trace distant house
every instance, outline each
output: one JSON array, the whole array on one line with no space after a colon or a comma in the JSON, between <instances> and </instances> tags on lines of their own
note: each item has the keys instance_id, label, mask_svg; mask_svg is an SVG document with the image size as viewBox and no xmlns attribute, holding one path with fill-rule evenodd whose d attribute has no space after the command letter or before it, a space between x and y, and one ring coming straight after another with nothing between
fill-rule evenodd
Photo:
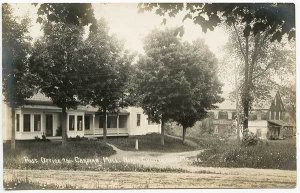
<instances>
[{"instance_id":1,"label":"distant house","mask_svg":"<svg viewBox=\"0 0 300 193\"><path fill-rule=\"evenodd\" d=\"M255 104L249 113L248 122L249 131L255 134L262 139L275 139L293 136L295 132L295 126L287 123L283 120L286 112L283 104L279 91L272 93L270 98ZM219 108L209 111L210 116L213 120L214 128L214 133L221 134L227 132L231 130L236 121L236 104L230 100L228 94L225 98L225 101L217 105Z\"/></svg>"},{"instance_id":2,"label":"distant house","mask_svg":"<svg viewBox=\"0 0 300 193\"><path fill-rule=\"evenodd\" d=\"M142 135L153 132L156 132L160 133L160 124L153 123L149 120L147 115L144 114L142 108L136 107L130 107L122 109L117 113L108 113L107 120L104 119L100 112L95 108L89 105L85 106L79 105L76 110L67 110L67 136L69 137L84 136L99 137L103 136L103 124L106 120L107 126L107 136L119 136L138 135ZM16 139L18 140L33 139L37 137L41 138L43 134L48 138L61 138L61 122L62 110L53 104L51 100L42 94L38 93L26 101L26 104L15 110L15 119ZM3 136L4 140L11 140L11 112L9 107L3 102Z\"/></svg>"}]
</instances>

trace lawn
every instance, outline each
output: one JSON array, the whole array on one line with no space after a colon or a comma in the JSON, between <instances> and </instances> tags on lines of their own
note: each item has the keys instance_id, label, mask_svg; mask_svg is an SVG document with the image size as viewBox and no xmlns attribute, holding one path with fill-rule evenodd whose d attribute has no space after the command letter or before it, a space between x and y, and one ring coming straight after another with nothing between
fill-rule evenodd
<instances>
[{"instance_id":1,"label":"lawn","mask_svg":"<svg viewBox=\"0 0 300 193\"><path fill-rule=\"evenodd\" d=\"M134 136L119 138L110 138L108 139L108 143L110 143L114 145L118 148L122 150L129 151L135 151L135 146L136 140L137 138L138 142L139 151L144 151L163 152L177 152L192 151L197 149L198 148L187 144L182 144L182 143L181 139L173 138L174 137L165 136L165 145L163 146L161 145L160 140L160 134L156 133L152 133L150 134L138 136Z\"/></svg>"},{"instance_id":2,"label":"lawn","mask_svg":"<svg viewBox=\"0 0 300 193\"><path fill-rule=\"evenodd\" d=\"M146 172L187 172L182 169L148 167L121 161L107 160L110 156L116 153L112 147L100 141L95 141L83 140L81 141L70 141L63 147L60 142L50 141L16 141L16 149L13 153L10 149L10 143L4 143L3 145L4 169L20 169L51 170L75 170L98 171L123 171Z\"/></svg>"},{"instance_id":3,"label":"lawn","mask_svg":"<svg viewBox=\"0 0 300 193\"><path fill-rule=\"evenodd\" d=\"M111 155L115 154L115 150L111 147L105 144L98 141L70 141L64 146L61 145L61 142L57 141L16 141L16 149L13 153L10 149L10 143L3 143L4 168L25 169L66 169L73 166L70 164L64 164L47 163L63 159L70 160L74 160L75 157L84 158L98 158L107 157ZM44 162L47 158L48 162Z\"/></svg>"},{"instance_id":4,"label":"lawn","mask_svg":"<svg viewBox=\"0 0 300 193\"><path fill-rule=\"evenodd\" d=\"M292 170L296 170L296 139L287 139L285 140L281 140L265 141L261 142L257 145L253 146L242 146L238 144L234 140L230 140L220 144L212 147L197 156L203 162L195 162L194 164L199 166L220 167L237 167L260 168L277 169Z\"/></svg>"}]
</instances>

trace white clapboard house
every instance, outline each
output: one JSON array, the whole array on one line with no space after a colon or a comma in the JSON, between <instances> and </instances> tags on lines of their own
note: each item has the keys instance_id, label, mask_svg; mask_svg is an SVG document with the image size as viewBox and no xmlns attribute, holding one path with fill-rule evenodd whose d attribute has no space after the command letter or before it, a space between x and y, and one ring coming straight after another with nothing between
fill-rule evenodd
<instances>
[{"instance_id":1,"label":"white clapboard house","mask_svg":"<svg viewBox=\"0 0 300 193\"><path fill-rule=\"evenodd\" d=\"M50 99L40 93L38 93L26 101L26 104L16 109L15 114L15 126L16 140L24 140L33 139L37 137L41 138L43 134L50 139L61 138L61 122L62 110L53 104ZM154 132L160 133L161 126L148 120L148 116L144 114L142 108L136 107L128 107L123 109L122 109L117 113L109 113L106 120L107 124L107 136L119 136L142 135ZM98 109L91 106L85 106L79 105L76 110L67 110L67 136L70 137L82 136L99 137L103 136L103 125L104 119ZM11 117L11 111L9 106L3 102L3 114L2 118L3 136L4 141L11 140L11 126L12 122Z\"/></svg>"}]
</instances>

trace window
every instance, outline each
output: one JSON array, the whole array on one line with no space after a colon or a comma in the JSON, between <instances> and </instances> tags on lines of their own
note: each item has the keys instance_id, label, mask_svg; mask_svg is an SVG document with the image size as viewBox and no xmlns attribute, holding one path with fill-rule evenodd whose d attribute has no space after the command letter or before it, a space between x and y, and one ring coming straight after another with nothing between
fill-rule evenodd
<instances>
[{"instance_id":1,"label":"window","mask_svg":"<svg viewBox=\"0 0 300 193\"><path fill-rule=\"evenodd\" d=\"M152 121L151 123L150 117L147 118L148 122L148 125L151 125Z\"/></svg>"},{"instance_id":2,"label":"window","mask_svg":"<svg viewBox=\"0 0 300 193\"><path fill-rule=\"evenodd\" d=\"M262 130L261 129L257 129L256 132L256 134L258 138L262 136Z\"/></svg>"},{"instance_id":3,"label":"window","mask_svg":"<svg viewBox=\"0 0 300 193\"><path fill-rule=\"evenodd\" d=\"M232 118L233 120L237 118L237 112L233 111L235 112L232 112Z\"/></svg>"},{"instance_id":4,"label":"window","mask_svg":"<svg viewBox=\"0 0 300 193\"><path fill-rule=\"evenodd\" d=\"M249 115L249 120L252 121L257 120L257 113L255 112L250 112Z\"/></svg>"},{"instance_id":5,"label":"window","mask_svg":"<svg viewBox=\"0 0 300 193\"><path fill-rule=\"evenodd\" d=\"M99 128L103 128L104 122L104 116L99 116Z\"/></svg>"},{"instance_id":6,"label":"window","mask_svg":"<svg viewBox=\"0 0 300 193\"><path fill-rule=\"evenodd\" d=\"M107 128L117 128L117 116L107 116Z\"/></svg>"},{"instance_id":7,"label":"window","mask_svg":"<svg viewBox=\"0 0 300 193\"><path fill-rule=\"evenodd\" d=\"M35 114L34 117L34 131L41 131L41 115L39 114Z\"/></svg>"},{"instance_id":8,"label":"window","mask_svg":"<svg viewBox=\"0 0 300 193\"><path fill-rule=\"evenodd\" d=\"M151 119L151 116L149 114L147 119L148 121L148 125L152 125L153 123Z\"/></svg>"},{"instance_id":9,"label":"window","mask_svg":"<svg viewBox=\"0 0 300 193\"><path fill-rule=\"evenodd\" d=\"M83 117L81 116L77 116L77 129L78 131L82 131L82 127L83 123L82 125Z\"/></svg>"},{"instance_id":10,"label":"window","mask_svg":"<svg viewBox=\"0 0 300 193\"><path fill-rule=\"evenodd\" d=\"M217 134L219 133L219 129L217 125L216 125L214 129L214 133Z\"/></svg>"},{"instance_id":11,"label":"window","mask_svg":"<svg viewBox=\"0 0 300 193\"><path fill-rule=\"evenodd\" d=\"M90 116L85 116L84 119L85 130L90 130Z\"/></svg>"},{"instance_id":12,"label":"window","mask_svg":"<svg viewBox=\"0 0 300 193\"><path fill-rule=\"evenodd\" d=\"M16 114L16 131L20 131L20 114Z\"/></svg>"},{"instance_id":13,"label":"window","mask_svg":"<svg viewBox=\"0 0 300 193\"><path fill-rule=\"evenodd\" d=\"M267 120L268 118L267 119L268 115L268 112L266 111L262 111L261 114L261 120Z\"/></svg>"},{"instance_id":14,"label":"window","mask_svg":"<svg viewBox=\"0 0 300 193\"><path fill-rule=\"evenodd\" d=\"M30 124L31 120L30 114L24 114L23 117L23 131L26 132L30 132L31 122Z\"/></svg>"},{"instance_id":15,"label":"window","mask_svg":"<svg viewBox=\"0 0 300 193\"><path fill-rule=\"evenodd\" d=\"M228 119L228 113L223 111L220 111L219 114L218 119Z\"/></svg>"},{"instance_id":16,"label":"window","mask_svg":"<svg viewBox=\"0 0 300 193\"><path fill-rule=\"evenodd\" d=\"M141 114L137 114L137 126L140 126L141 120Z\"/></svg>"},{"instance_id":17,"label":"window","mask_svg":"<svg viewBox=\"0 0 300 193\"><path fill-rule=\"evenodd\" d=\"M212 119L214 119L214 112L208 112L208 117Z\"/></svg>"},{"instance_id":18,"label":"window","mask_svg":"<svg viewBox=\"0 0 300 193\"><path fill-rule=\"evenodd\" d=\"M281 120L281 112L279 110L279 120Z\"/></svg>"},{"instance_id":19,"label":"window","mask_svg":"<svg viewBox=\"0 0 300 193\"><path fill-rule=\"evenodd\" d=\"M75 116L74 115L70 115L69 118L69 130L74 130L75 128Z\"/></svg>"}]
</instances>

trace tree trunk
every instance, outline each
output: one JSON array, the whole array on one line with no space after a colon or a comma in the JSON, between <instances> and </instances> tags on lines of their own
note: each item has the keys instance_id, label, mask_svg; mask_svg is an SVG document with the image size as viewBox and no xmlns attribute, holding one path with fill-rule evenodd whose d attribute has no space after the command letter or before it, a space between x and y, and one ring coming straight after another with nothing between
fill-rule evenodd
<instances>
[{"instance_id":1,"label":"tree trunk","mask_svg":"<svg viewBox=\"0 0 300 193\"><path fill-rule=\"evenodd\" d=\"M237 123L236 125L237 129L236 127L237 131L237 139L239 143L240 141L240 124L239 120L240 122L239 113L240 115L239 108L239 93L238 78L238 71L236 63L234 66L235 80L235 84L236 94L235 92L236 96L235 95L236 99L236 119Z\"/></svg>"},{"instance_id":2,"label":"tree trunk","mask_svg":"<svg viewBox=\"0 0 300 193\"><path fill-rule=\"evenodd\" d=\"M164 142L164 138L165 126L165 122L162 116L161 123L161 144L163 147L165 143Z\"/></svg>"},{"instance_id":3,"label":"tree trunk","mask_svg":"<svg viewBox=\"0 0 300 193\"><path fill-rule=\"evenodd\" d=\"M248 125L249 109L249 101L247 97L246 96L245 102L243 104L244 113L243 128L243 135L244 137L247 133L248 135Z\"/></svg>"},{"instance_id":4,"label":"tree trunk","mask_svg":"<svg viewBox=\"0 0 300 193\"><path fill-rule=\"evenodd\" d=\"M106 144L107 136L107 115L106 108L104 108L103 111L103 120L104 118L103 123L103 140Z\"/></svg>"},{"instance_id":5,"label":"tree trunk","mask_svg":"<svg viewBox=\"0 0 300 193\"><path fill-rule=\"evenodd\" d=\"M67 116L66 107L63 107L62 110L62 115L61 119L62 127L62 145L65 145L67 141Z\"/></svg>"},{"instance_id":6,"label":"tree trunk","mask_svg":"<svg viewBox=\"0 0 300 193\"><path fill-rule=\"evenodd\" d=\"M14 151L15 149L15 108L13 107L11 107L11 112L12 124L11 139L11 150Z\"/></svg>"},{"instance_id":7,"label":"tree trunk","mask_svg":"<svg viewBox=\"0 0 300 193\"><path fill-rule=\"evenodd\" d=\"M249 83L249 37L245 37L246 41L244 58L245 62L244 81L244 87L242 93L242 100L244 116L243 123L243 136L245 136L248 132L248 121L250 96Z\"/></svg>"},{"instance_id":8,"label":"tree trunk","mask_svg":"<svg viewBox=\"0 0 300 193\"><path fill-rule=\"evenodd\" d=\"M184 145L185 141L186 129L187 129L184 125L183 127L183 131L182 142Z\"/></svg>"}]
</instances>

